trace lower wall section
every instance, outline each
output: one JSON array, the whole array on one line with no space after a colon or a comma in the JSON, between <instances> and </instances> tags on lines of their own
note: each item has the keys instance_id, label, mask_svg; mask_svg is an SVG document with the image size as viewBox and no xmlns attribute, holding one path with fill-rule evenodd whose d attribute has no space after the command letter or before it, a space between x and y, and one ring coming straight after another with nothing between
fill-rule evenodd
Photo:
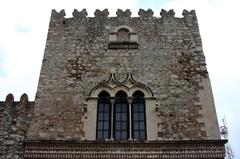
<instances>
[{"instance_id":1,"label":"lower wall section","mask_svg":"<svg viewBox=\"0 0 240 159\"><path fill-rule=\"evenodd\" d=\"M128 158L135 159L151 158L155 159L159 158L166 159L178 159L183 158L188 159L200 158L223 159L225 155L225 151L224 144L228 141L224 140L181 140L177 141L154 141L136 142L120 141L122 142L89 141L78 142L70 141L26 141L25 146L24 159L75 159L79 158L84 159L91 159L95 158L102 159L124 159Z\"/></svg>"}]
</instances>

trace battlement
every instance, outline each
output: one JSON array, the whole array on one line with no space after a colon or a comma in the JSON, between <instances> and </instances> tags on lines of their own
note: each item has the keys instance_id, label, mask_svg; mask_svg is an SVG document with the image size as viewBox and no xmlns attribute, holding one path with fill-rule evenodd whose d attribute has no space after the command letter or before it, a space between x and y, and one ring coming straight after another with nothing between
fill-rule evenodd
<instances>
[{"instance_id":1,"label":"battlement","mask_svg":"<svg viewBox=\"0 0 240 159\"><path fill-rule=\"evenodd\" d=\"M0 101L0 152L0 156L7 158L18 158L23 155L22 154L22 148L23 140L24 142L26 136L27 130L31 121L32 116L31 118L34 102L30 102L26 93L22 94L19 101L14 101L14 97L11 93L6 96L6 97L5 101Z\"/></svg>"},{"instance_id":2,"label":"battlement","mask_svg":"<svg viewBox=\"0 0 240 159\"><path fill-rule=\"evenodd\" d=\"M138 14L140 18L151 18L156 17L154 14L153 10L149 9L148 10L140 9L139 8ZM132 13L130 9L126 9L125 11L121 9L118 9L116 12L117 17L124 18L131 18ZM77 9L74 9L73 13L72 11L73 18L87 18L88 16L86 9L81 9L83 10L79 11ZM109 17L109 13L108 9L101 10L97 9L96 9L94 13L94 17L97 18L105 18ZM161 19L162 18L175 18L175 13L173 9L167 11L167 10L162 9L160 12ZM65 10L63 9L59 12L57 12L54 8L52 11L52 18L56 18L56 19L60 18L65 17ZM195 17L196 19L196 15L195 10L193 10L189 11L184 9L182 12L183 18Z\"/></svg>"},{"instance_id":3,"label":"battlement","mask_svg":"<svg viewBox=\"0 0 240 159\"><path fill-rule=\"evenodd\" d=\"M103 24L116 23L122 23L123 25L127 23L133 25L137 23L142 24L140 23L145 23L149 25L157 25L159 26L163 24L165 26L170 26L182 27L177 25L179 24L184 25L184 26L192 28L198 32L198 24L197 17L195 11L196 10L187 11L189 10L183 10L182 13L182 17L176 17L175 14L174 10L167 10L169 11L163 9L160 11L159 16L155 16L153 10L149 9L148 10L140 9L139 8L138 15L139 16L132 16L132 13L130 9L123 10L119 8L116 12L116 16L109 16L109 12L108 9L101 10L97 9L95 10L94 15L93 17L89 16L88 17L88 13L86 9L82 9L81 11L74 9L72 13L72 17L66 17L65 11L64 9L58 12L57 11L53 9L51 14L50 25L49 29L52 30L51 29L55 30L55 26L59 31L67 27L77 26L75 28L81 24L81 25L87 27L85 28L89 28L88 24L89 25L93 25L95 24L98 26L102 26ZM146 22L151 20L151 23ZM56 27L60 25L62 27Z\"/></svg>"},{"instance_id":4,"label":"battlement","mask_svg":"<svg viewBox=\"0 0 240 159\"><path fill-rule=\"evenodd\" d=\"M22 94L19 101L14 101L14 97L13 94L10 93L6 96L5 101L1 101L0 104L0 112L2 112L6 110L10 111L19 115L25 111L27 111L34 102L30 102L28 99L28 95L24 93L25 94Z\"/></svg>"}]
</instances>

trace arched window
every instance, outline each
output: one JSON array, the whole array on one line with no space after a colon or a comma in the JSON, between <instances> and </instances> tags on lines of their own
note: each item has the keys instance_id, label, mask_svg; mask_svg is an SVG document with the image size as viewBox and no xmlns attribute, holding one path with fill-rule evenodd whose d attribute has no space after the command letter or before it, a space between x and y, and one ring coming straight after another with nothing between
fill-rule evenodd
<instances>
[{"instance_id":1,"label":"arched window","mask_svg":"<svg viewBox=\"0 0 240 159\"><path fill-rule=\"evenodd\" d=\"M133 94L132 107L132 126L132 135L133 139L141 140L145 140L146 138L146 121L145 106L145 102L144 95L141 91L137 91Z\"/></svg>"},{"instance_id":2,"label":"arched window","mask_svg":"<svg viewBox=\"0 0 240 159\"><path fill-rule=\"evenodd\" d=\"M111 109L110 96L106 91L103 91L99 94L98 98L97 115L97 132L96 136L97 140L100 140L109 139L111 134Z\"/></svg>"},{"instance_id":3,"label":"arched window","mask_svg":"<svg viewBox=\"0 0 240 159\"><path fill-rule=\"evenodd\" d=\"M115 140L126 140L131 139L142 140L146 140L146 122L145 103L144 94L139 90L133 93L131 107L128 102L128 95L123 91L121 90L116 93L115 99L113 104L111 104L110 99L110 95L106 91L102 91L98 96L97 117L97 129L96 136L97 140L103 140L112 138Z\"/></svg>"},{"instance_id":4,"label":"arched window","mask_svg":"<svg viewBox=\"0 0 240 159\"><path fill-rule=\"evenodd\" d=\"M129 42L130 40L129 30L124 28L122 28L118 30L117 39L118 42Z\"/></svg>"},{"instance_id":5,"label":"arched window","mask_svg":"<svg viewBox=\"0 0 240 159\"><path fill-rule=\"evenodd\" d=\"M149 113L155 113L156 108L156 98L153 97L153 94L149 87L148 87L142 83L135 81L129 72L125 81L120 82L115 78L115 74L111 74L109 79L97 85L90 91L89 98L87 98L87 107L83 107L90 111L85 111L86 113L84 120L85 139L90 140L100 140L113 141L128 140L130 141L135 140L140 141L151 140L155 139L157 130L157 126L154 122L156 121L155 117Z\"/></svg>"},{"instance_id":6,"label":"arched window","mask_svg":"<svg viewBox=\"0 0 240 159\"><path fill-rule=\"evenodd\" d=\"M114 107L114 127L113 136L115 140L128 140L129 136L129 108L127 96L126 92L120 91L116 94L116 97Z\"/></svg>"},{"instance_id":7,"label":"arched window","mask_svg":"<svg viewBox=\"0 0 240 159\"><path fill-rule=\"evenodd\" d=\"M109 49L138 49L138 36L136 32L134 32L132 28L128 26L122 25L115 28L114 31L109 33Z\"/></svg>"}]
</instances>

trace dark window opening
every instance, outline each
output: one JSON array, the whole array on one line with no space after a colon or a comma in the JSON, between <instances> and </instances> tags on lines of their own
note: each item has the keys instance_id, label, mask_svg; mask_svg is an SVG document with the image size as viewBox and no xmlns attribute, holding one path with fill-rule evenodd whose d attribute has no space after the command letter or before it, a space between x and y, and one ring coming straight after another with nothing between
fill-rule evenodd
<instances>
[{"instance_id":1,"label":"dark window opening","mask_svg":"<svg viewBox=\"0 0 240 159\"><path fill-rule=\"evenodd\" d=\"M124 28L118 30L117 39L118 42L129 42L130 40L129 30L128 30Z\"/></svg>"},{"instance_id":2,"label":"dark window opening","mask_svg":"<svg viewBox=\"0 0 240 159\"><path fill-rule=\"evenodd\" d=\"M133 94L132 98L131 109L131 115L129 111L130 107L128 101L128 96L124 91L120 91L116 94L114 103L112 105L110 99L110 95L106 91L102 91L98 96L97 111L97 121L96 140L104 140L112 138L117 141L122 140L127 140L130 138L140 141L146 140L146 112L144 95L141 91L137 91ZM131 118L131 123L129 122Z\"/></svg>"},{"instance_id":3,"label":"dark window opening","mask_svg":"<svg viewBox=\"0 0 240 159\"><path fill-rule=\"evenodd\" d=\"M96 136L97 140L103 140L108 139L110 138L111 130L111 112L110 95L106 92L104 91L99 94L97 110L97 132Z\"/></svg>"},{"instance_id":4,"label":"dark window opening","mask_svg":"<svg viewBox=\"0 0 240 159\"><path fill-rule=\"evenodd\" d=\"M121 91L120 91L116 94L116 98L114 106L114 128L113 135L115 140L128 140L129 136L129 109L127 95L125 92Z\"/></svg>"},{"instance_id":5,"label":"dark window opening","mask_svg":"<svg viewBox=\"0 0 240 159\"><path fill-rule=\"evenodd\" d=\"M146 140L146 121L145 106L145 102L144 95L141 91L137 91L133 94L132 109L132 135L133 139L142 140Z\"/></svg>"}]
</instances>

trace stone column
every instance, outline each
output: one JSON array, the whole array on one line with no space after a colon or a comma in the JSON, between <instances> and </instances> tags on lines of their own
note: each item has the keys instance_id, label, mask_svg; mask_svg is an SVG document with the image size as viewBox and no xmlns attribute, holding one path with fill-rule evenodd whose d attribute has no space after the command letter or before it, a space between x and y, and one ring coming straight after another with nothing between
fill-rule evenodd
<instances>
[{"instance_id":1,"label":"stone column","mask_svg":"<svg viewBox=\"0 0 240 159\"><path fill-rule=\"evenodd\" d=\"M113 141L114 140L113 133L114 121L113 123L114 118L113 114L114 116L114 107L115 99L113 96L110 101L111 103L110 102L111 106L111 126L110 130L111 130L110 140Z\"/></svg>"},{"instance_id":2,"label":"stone column","mask_svg":"<svg viewBox=\"0 0 240 159\"><path fill-rule=\"evenodd\" d=\"M132 97L128 97L129 111L129 140L133 140L132 135L132 117L131 119L132 113Z\"/></svg>"}]
</instances>

